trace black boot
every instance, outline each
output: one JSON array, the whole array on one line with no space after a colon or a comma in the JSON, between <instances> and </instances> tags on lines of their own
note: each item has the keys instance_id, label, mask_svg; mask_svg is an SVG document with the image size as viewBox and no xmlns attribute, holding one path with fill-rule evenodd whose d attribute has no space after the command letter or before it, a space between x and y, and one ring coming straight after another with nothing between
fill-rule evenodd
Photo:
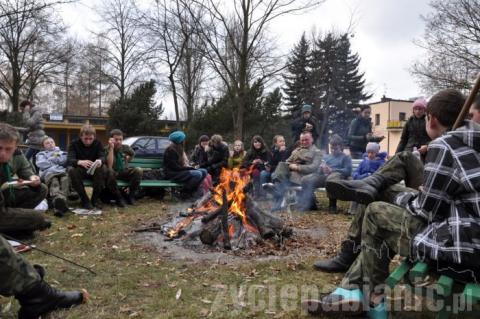
<instances>
[{"instance_id":1,"label":"black boot","mask_svg":"<svg viewBox=\"0 0 480 319\"><path fill-rule=\"evenodd\" d=\"M374 174L362 180L350 180L328 181L326 183L326 189L329 196L336 199L347 201L352 201L367 205L377 199L379 192L386 186L384 177L379 174Z\"/></svg>"},{"instance_id":2,"label":"black boot","mask_svg":"<svg viewBox=\"0 0 480 319\"><path fill-rule=\"evenodd\" d=\"M115 201L118 207L123 208L127 207L126 206L125 200L124 199L119 191L118 191L116 195L115 196Z\"/></svg>"},{"instance_id":3,"label":"black boot","mask_svg":"<svg viewBox=\"0 0 480 319\"><path fill-rule=\"evenodd\" d=\"M102 209L103 206L102 206L100 198L100 192L94 190L92 196L91 200L91 204L94 208L101 209Z\"/></svg>"},{"instance_id":4,"label":"black boot","mask_svg":"<svg viewBox=\"0 0 480 319\"><path fill-rule=\"evenodd\" d=\"M47 283L42 280L32 288L26 292L15 296L20 303L21 307L18 313L18 319L37 319L44 314L59 308L68 308L83 303L87 297L86 292L76 291L70 291L68 292L60 291L52 287Z\"/></svg>"},{"instance_id":5,"label":"black boot","mask_svg":"<svg viewBox=\"0 0 480 319\"><path fill-rule=\"evenodd\" d=\"M329 205L328 209L329 213L333 214L337 214L338 210L337 209L337 201L338 200L334 199L329 198Z\"/></svg>"},{"instance_id":6,"label":"black boot","mask_svg":"<svg viewBox=\"0 0 480 319\"><path fill-rule=\"evenodd\" d=\"M54 216L61 217L63 216L67 213L69 209L68 210L66 199L62 197L57 197L53 199Z\"/></svg>"},{"instance_id":7,"label":"black boot","mask_svg":"<svg viewBox=\"0 0 480 319\"><path fill-rule=\"evenodd\" d=\"M360 252L360 244L355 242L351 240L344 240L341 245L341 251L333 258L326 260L319 260L314 263L314 268L317 270L327 272L344 272L348 270L358 256Z\"/></svg>"},{"instance_id":8,"label":"black boot","mask_svg":"<svg viewBox=\"0 0 480 319\"><path fill-rule=\"evenodd\" d=\"M93 208L92 204L91 204L89 199L84 190L83 192L79 192L78 194L80 198L82 207L85 209L90 210L94 209Z\"/></svg>"}]
</instances>

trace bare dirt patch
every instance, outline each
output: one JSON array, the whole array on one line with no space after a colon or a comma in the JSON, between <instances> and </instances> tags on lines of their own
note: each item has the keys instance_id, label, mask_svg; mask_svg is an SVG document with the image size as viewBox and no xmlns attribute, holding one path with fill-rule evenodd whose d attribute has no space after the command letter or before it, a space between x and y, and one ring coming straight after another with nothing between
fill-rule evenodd
<instances>
[{"instance_id":1,"label":"bare dirt patch","mask_svg":"<svg viewBox=\"0 0 480 319\"><path fill-rule=\"evenodd\" d=\"M205 261L226 264L247 260L264 261L284 259L303 259L307 257L316 256L323 258L334 255L340 242L344 237L350 221L348 217L342 218L337 215L330 215L320 211L315 213L306 213L279 214L293 230L293 235L289 238L262 240L252 247L244 249L225 250L220 247L204 245L198 239L190 239L182 238L170 240L158 231L150 232L140 232L135 235L135 240L138 244L148 246L155 249L162 257L169 259L195 263L199 261ZM169 208L169 216L160 219L145 221L136 228L142 228L154 225L159 226L168 221L179 212L188 209L189 203L175 204Z\"/></svg>"}]
</instances>

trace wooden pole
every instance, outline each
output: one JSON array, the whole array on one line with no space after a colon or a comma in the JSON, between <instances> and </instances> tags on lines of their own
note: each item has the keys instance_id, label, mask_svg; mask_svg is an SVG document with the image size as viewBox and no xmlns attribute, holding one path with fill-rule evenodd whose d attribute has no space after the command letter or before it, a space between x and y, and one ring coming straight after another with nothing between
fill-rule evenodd
<instances>
[{"instance_id":1,"label":"wooden pole","mask_svg":"<svg viewBox=\"0 0 480 319\"><path fill-rule=\"evenodd\" d=\"M471 106L472 105L475 98L480 89L480 73L477 77L476 81L469 95L464 104L462 109L453 126L452 130L456 130L459 126L463 124L464 120L468 113Z\"/></svg>"}]
</instances>

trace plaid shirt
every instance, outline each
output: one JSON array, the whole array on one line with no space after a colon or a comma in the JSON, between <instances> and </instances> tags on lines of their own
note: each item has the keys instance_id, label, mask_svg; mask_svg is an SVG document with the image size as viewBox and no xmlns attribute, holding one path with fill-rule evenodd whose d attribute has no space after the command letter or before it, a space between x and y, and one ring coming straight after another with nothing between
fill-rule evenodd
<instances>
[{"instance_id":1,"label":"plaid shirt","mask_svg":"<svg viewBox=\"0 0 480 319\"><path fill-rule=\"evenodd\" d=\"M446 134L430 143L428 149L425 166L423 189L408 203L407 208L411 213L427 221L427 227L413 238L413 247L416 258L422 260L426 257L435 260L444 261L448 263L461 264L462 267L478 268L478 261L475 257L480 255L480 125L468 121L465 126Z\"/></svg>"}]
</instances>

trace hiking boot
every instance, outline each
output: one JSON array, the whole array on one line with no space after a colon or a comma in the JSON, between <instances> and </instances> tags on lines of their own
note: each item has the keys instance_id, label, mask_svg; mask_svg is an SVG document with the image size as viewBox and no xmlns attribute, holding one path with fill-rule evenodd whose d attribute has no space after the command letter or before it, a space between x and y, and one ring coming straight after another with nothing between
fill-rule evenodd
<instances>
[{"instance_id":1,"label":"hiking boot","mask_svg":"<svg viewBox=\"0 0 480 319\"><path fill-rule=\"evenodd\" d=\"M88 293L85 291L67 291L69 292L60 291L52 287L47 283L42 280L32 288L24 293L18 294L14 297L19 301L21 307L18 313L18 319L36 319L45 314L59 308L68 308L85 302L88 298Z\"/></svg>"},{"instance_id":2,"label":"hiking boot","mask_svg":"<svg viewBox=\"0 0 480 319\"><path fill-rule=\"evenodd\" d=\"M328 212L331 214L336 214L338 213L337 206L337 201L338 200L329 198L329 203Z\"/></svg>"},{"instance_id":3,"label":"hiking boot","mask_svg":"<svg viewBox=\"0 0 480 319\"><path fill-rule=\"evenodd\" d=\"M319 260L314 263L314 269L325 272L346 272L350 267L360 253L359 244L351 240L344 240L341 245L341 251L333 258L325 260Z\"/></svg>"},{"instance_id":4,"label":"hiking boot","mask_svg":"<svg viewBox=\"0 0 480 319\"><path fill-rule=\"evenodd\" d=\"M56 197L55 199L54 197L53 203L54 215L58 217L61 217L65 215L68 211L67 203L65 199L61 197Z\"/></svg>"},{"instance_id":5,"label":"hiking boot","mask_svg":"<svg viewBox=\"0 0 480 319\"><path fill-rule=\"evenodd\" d=\"M117 206L121 208L125 208L127 206L125 201L121 194L119 192L115 197L115 202Z\"/></svg>"},{"instance_id":6,"label":"hiking boot","mask_svg":"<svg viewBox=\"0 0 480 319\"><path fill-rule=\"evenodd\" d=\"M88 200L83 201L85 200L82 200L82 208L89 210L93 210L94 208L91 203L90 200L86 199Z\"/></svg>"},{"instance_id":7,"label":"hiking boot","mask_svg":"<svg viewBox=\"0 0 480 319\"><path fill-rule=\"evenodd\" d=\"M133 195L129 194L125 194L125 200L128 205L133 205L131 206L135 205L135 199Z\"/></svg>"},{"instance_id":8,"label":"hiking boot","mask_svg":"<svg viewBox=\"0 0 480 319\"><path fill-rule=\"evenodd\" d=\"M98 192L94 191L92 195L91 202L91 206L92 204L93 208L102 209L103 205L101 204L100 195Z\"/></svg>"},{"instance_id":9,"label":"hiking boot","mask_svg":"<svg viewBox=\"0 0 480 319\"><path fill-rule=\"evenodd\" d=\"M326 189L329 196L333 198L345 201L352 201L367 205L377 199L380 191L384 188L385 181L384 177L379 174L374 174L362 180L350 180L328 181L326 183Z\"/></svg>"},{"instance_id":10,"label":"hiking boot","mask_svg":"<svg viewBox=\"0 0 480 319\"><path fill-rule=\"evenodd\" d=\"M42 223L39 228L40 231L50 228L52 225L52 223L49 219L45 219Z\"/></svg>"}]
</instances>

